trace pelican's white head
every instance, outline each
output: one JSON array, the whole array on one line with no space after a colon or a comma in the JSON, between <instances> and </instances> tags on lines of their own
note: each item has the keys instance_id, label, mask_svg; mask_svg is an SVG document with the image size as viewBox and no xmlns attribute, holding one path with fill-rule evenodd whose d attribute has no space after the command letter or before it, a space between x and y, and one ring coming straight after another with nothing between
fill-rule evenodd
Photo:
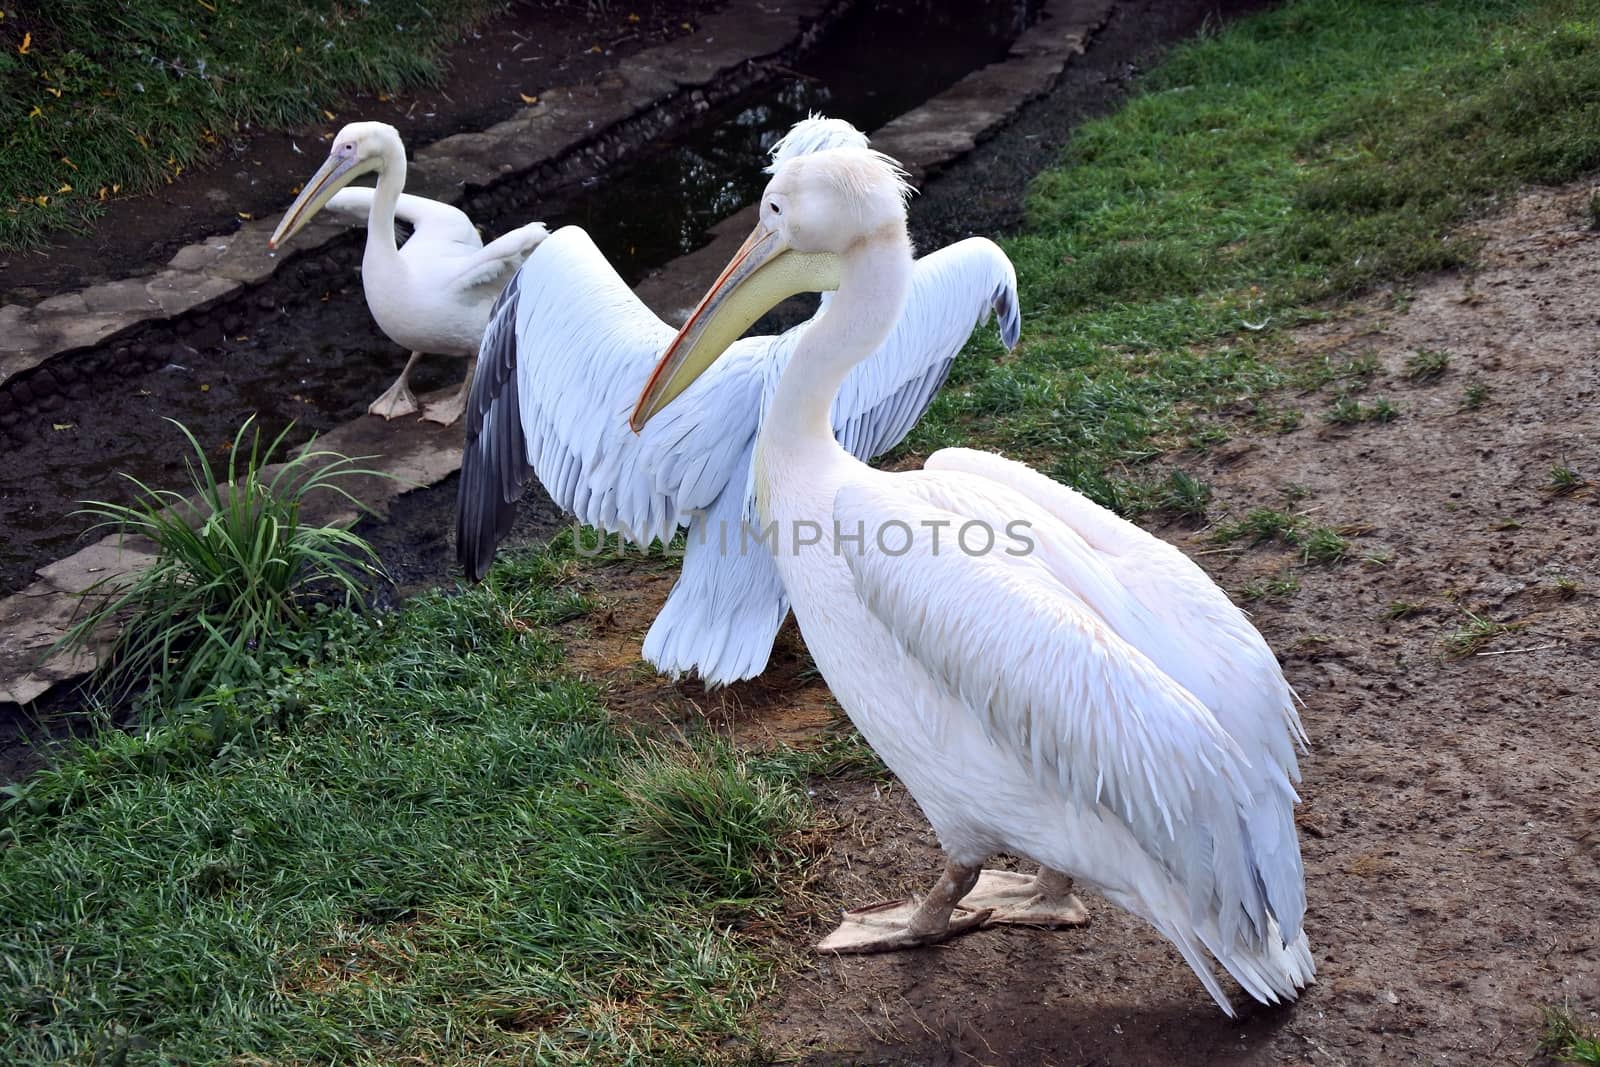
<instances>
[{"instance_id":1,"label":"pelican's white head","mask_svg":"<svg viewBox=\"0 0 1600 1067\"><path fill-rule=\"evenodd\" d=\"M757 226L691 314L664 354L629 420L636 431L702 374L759 316L793 294L837 289L842 264L868 246L890 241L902 249L909 262L910 249L906 234L905 198L911 191L904 172L891 157L866 148L837 148L799 156L782 163L761 197Z\"/></svg>"},{"instance_id":2,"label":"pelican's white head","mask_svg":"<svg viewBox=\"0 0 1600 1067\"><path fill-rule=\"evenodd\" d=\"M804 253L842 254L858 241L888 229L903 235L905 227L905 200L911 190L897 162L880 152L863 148L835 148L795 157L781 165L764 191L759 207L761 220L758 233L763 227L772 233L781 249Z\"/></svg>"},{"instance_id":3,"label":"pelican's white head","mask_svg":"<svg viewBox=\"0 0 1600 1067\"><path fill-rule=\"evenodd\" d=\"M795 123L785 135L776 141L769 152L771 163L763 173L774 174L781 165L800 156L830 149L844 147L869 148L869 141L865 134L846 121L811 113L808 117Z\"/></svg>"},{"instance_id":4,"label":"pelican's white head","mask_svg":"<svg viewBox=\"0 0 1600 1067\"><path fill-rule=\"evenodd\" d=\"M365 121L348 124L334 137L327 160L304 186L269 240L269 247L276 248L294 235L342 188L361 175L383 170L385 164L404 163L404 149L399 133L393 126L381 122Z\"/></svg>"}]
</instances>

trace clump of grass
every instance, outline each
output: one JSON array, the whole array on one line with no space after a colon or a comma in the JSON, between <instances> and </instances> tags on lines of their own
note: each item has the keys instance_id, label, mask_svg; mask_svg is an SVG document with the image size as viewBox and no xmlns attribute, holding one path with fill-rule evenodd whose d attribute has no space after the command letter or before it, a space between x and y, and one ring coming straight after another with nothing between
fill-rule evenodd
<instances>
[{"instance_id":1,"label":"clump of grass","mask_svg":"<svg viewBox=\"0 0 1600 1067\"><path fill-rule=\"evenodd\" d=\"M1588 484L1574 469L1564 464L1559 464L1551 468L1547 478L1546 487L1548 491L1555 495L1564 495L1569 494Z\"/></svg>"},{"instance_id":2,"label":"clump of grass","mask_svg":"<svg viewBox=\"0 0 1600 1067\"><path fill-rule=\"evenodd\" d=\"M268 668L301 659L320 645L313 607L330 596L346 605L361 598L360 578L382 574L377 554L365 540L342 528L309 526L300 519L304 502L314 492L332 492L361 507L338 482L352 476L376 473L356 467L353 459L329 452L305 450L273 471L268 470L290 428L263 446L260 430L251 431L253 417L233 437L225 470L215 470L203 446L185 426L173 422L192 448L188 471L199 509L196 515L181 493L154 489L129 476L139 499L133 506L92 501L84 510L126 536L144 536L156 544L156 562L129 580L112 579L89 588L84 594L87 610L61 641L66 648L80 647L111 620L126 620L98 679L104 694L117 702L148 681L150 701L172 705L197 696L208 688L262 680Z\"/></svg>"},{"instance_id":3,"label":"clump of grass","mask_svg":"<svg viewBox=\"0 0 1600 1067\"><path fill-rule=\"evenodd\" d=\"M1420 383L1434 380L1443 375L1447 368L1451 357L1447 351L1436 349L1419 349L1405 359L1405 377L1414 382Z\"/></svg>"},{"instance_id":4,"label":"clump of grass","mask_svg":"<svg viewBox=\"0 0 1600 1067\"><path fill-rule=\"evenodd\" d=\"M1252 579L1239 590L1239 598L1249 602L1285 600L1300 590L1301 584L1298 578L1291 572L1285 571L1275 576Z\"/></svg>"},{"instance_id":5,"label":"clump of grass","mask_svg":"<svg viewBox=\"0 0 1600 1067\"><path fill-rule=\"evenodd\" d=\"M1558 575L1552 579L1551 584L1552 589L1558 599L1569 600L1576 596L1581 587L1578 581L1568 576Z\"/></svg>"},{"instance_id":6,"label":"clump of grass","mask_svg":"<svg viewBox=\"0 0 1600 1067\"><path fill-rule=\"evenodd\" d=\"M1396 621L1411 618L1420 614L1426 610L1423 605L1402 600L1397 600L1390 603L1385 610L1384 617L1389 620Z\"/></svg>"},{"instance_id":7,"label":"clump of grass","mask_svg":"<svg viewBox=\"0 0 1600 1067\"><path fill-rule=\"evenodd\" d=\"M1290 544L1296 543L1301 520L1297 515L1271 508L1255 508L1235 522L1219 525L1211 536L1218 544L1228 544L1248 538L1251 545L1273 541L1278 541Z\"/></svg>"},{"instance_id":8,"label":"clump of grass","mask_svg":"<svg viewBox=\"0 0 1600 1067\"><path fill-rule=\"evenodd\" d=\"M1387 423L1398 417L1398 410L1386 399L1379 397L1369 406L1346 394L1338 397L1326 416L1329 422L1338 425L1356 425L1367 422Z\"/></svg>"},{"instance_id":9,"label":"clump of grass","mask_svg":"<svg viewBox=\"0 0 1600 1067\"><path fill-rule=\"evenodd\" d=\"M1600 1039L1584 1030L1575 1019L1570 1008L1565 1006L1558 1007L1546 1005L1542 1010L1541 1030L1536 1049L1536 1053L1565 1063L1600 1066Z\"/></svg>"},{"instance_id":10,"label":"clump of grass","mask_svg":"<svg viewBox=\"0 0 1600 1067\"><path fill-rule=\"evenodd\" d=\"M1492 393L1488 385L1481 382L1469 382L1463 392L1463 407L1467 410L1475 410L1481 408L1487 401Z\"/></svg>"},{"instance_id":11,"label":"clump of grass","mask_svg":"<svg viewBox=\"0 0 1600 1067\"><path fill-rule=\"evenodd\" d=\"M706 898L743 903L778 892L782 872L770 862L783 851L782 840L804 822L804 805L796 793L758 776L744 758L724 744L698 750L649 742L615 783L631 808L622 825L627 845L647 864L661 871L668 882Z\"/></svg>"},{"instance_id":12,"label":"clump of grass","mask_svg":"<svg viewBox=\"0 0 1600 1067\"><path fill-rule=\"evenodd\" d=\"M1316 526L1302 535L1299 540L1303 561L1329 564L1338 562L1347 558L1351 551L1351 544L1338 530L1328 526Z\"/></svg>"},{"instance_id":13,"label":"clump of grass","mask_svg":"<svg viewBox=\"0 0 1600 1067\"><path fill-rule=\"evenodd\" d=\"M211 156L243 127L279 127L318 118L340 93L351 90L389 91L438 81L442 49L504 2L500 0L467 0L442 6L419 0L364 0L359 4L273 0L215 4L186 0L147 0L118 7L112 15L98 0L56 0L13 7L0 22L0 139L7 163L0 171L0 250L37 247L55 227L80 226L109 198L155 190Z\"/></svg>"},{"instance_id":14,"label":"clump of grass","mask_svg":"<svg viewBox=\"0 0 1600 1067\"><path fill-rule=\"evenodd\" d=\"M1169 473L1159 488L1159 505L1162 510L1181 517L1199 521L1204 520L1213 495L1213 488L1209 483L1195 478L1184 471L1175 469Z\"/></svg>"},{"instance_id":15,"label":"clump of grass","mask_svg":"<svg viewBox=\"0 0 1600 1067\"><path fill-rule=\"evenodd\" d=\"M1445 638L1444 645L1451 656L1459 658L1475 654L1495 638L1521 629L1523 624L1503 622L1463 609L1468 621Z\"/></svg>"}]
</instances>

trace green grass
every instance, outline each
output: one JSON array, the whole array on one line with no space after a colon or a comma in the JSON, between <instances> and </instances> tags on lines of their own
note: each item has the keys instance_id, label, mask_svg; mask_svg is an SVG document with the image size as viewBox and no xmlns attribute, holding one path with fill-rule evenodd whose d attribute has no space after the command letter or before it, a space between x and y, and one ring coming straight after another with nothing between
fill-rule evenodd
<instances>
[{"instance_id":1,"label":"green grass","mask_svg":"<svg viewBox=\"0 0 1600 1067\"><path fill-rule=\"evenodd\" d=\"M1546 1006L1543 1010L1541 1032L1535 1052L1560 1062L1600 1067L1600 1037L1582 1027L1574 1018L1570 1008Z\"/></svg>"},{"instance_id":2,"label":"green grass","mask_svg":"<svg viewBox=\"0 0 1600 1067\"><path fill-rule=\"evenodd\" d=\"M458 594L426 593L396 616L345 619L346 639L320 662L265 688L219 693L139 735L108 733L74 757L5 791L0 819L0 1061L15 1065L66 1062L401 1062L694 1063L721 1059L721 1040L744 1032L750 1008L770 980L775 949L740 932L752 923L779 921L779 890L801 859L788 839L808 814L802 785L813 764L797 754L756 758L704 738L645 739L612 722L594 692L563 677L549 626L586 608L560 581L571 562L540 552L497 566L491 584Z\"/></svg>"},{"instance_id":3,"label":"green grass","mask_svg":"<svg viewBox=\"0 0 1600 1067\"><path fill-rule=\"evenodd\" d=\"M154 0L109 4L95 0L50 0L49 4L11 5L0 22L0 143L6 163L0 169L0 251L37 247L57 228L78 226L109 197L153 191L209 157L219 144L244 127L271 128L317 119L347 90L390 91L439 81L441 50L505 0L470 0L440 5L418 0Z\"/></svg>"},{"instance_id":4,"label":"green grass","mask_svg":"<svg viewBox=\"0 0 1600 1067\"><path fill-rule=\"evenodd\" d=\"M1407 379L1419 383L1433 380L1443 375L1447 368L1451 357L1447 351L1432 349L1419 349L1405 359L1405 375Z\"/></svg>"},{"instance_id":5,"label":"green grass","mask_svg":"<svg viewBox=\"0 0 1600 1067\"><path fill-rule=\"evenodd\" d=\"M360 507L340 482L353 476L376 474L333 452L306 449L270 470L292 425L265 444L251 417L233 437L225 470L214 467L203 446L187 428L174 422L192 448L187 467L198 512L191 517L184 493L153 489L130 477L138 499L133 506L95 502L84 509L125 538L139 535L155 543L156 561L128 581L117 578L97 582L84 593L86 610L60 642L67 648L79 647L112 619L123 619L123 627L96 679L102 693L114 705L145 685L144 700L158 707L180 703L218 686L261 682L268 671L312 654L323 641L316 610L326 608L332 596L345 605L362 601L362 579L383 574L373 547L346 529L305 524L300 515L309 496L332 493Z\"/></svg>"},{"instance_id":6,"label":"green grass","mask_svg":"<svg viewBox=\"0 0 1600 1067\"><path fill-rule=\"evenodd\" d=\"M1019 357L1005 362L987 337L971 347L908 444L916 452L959 443L1007 450L1128 515L1157 506L1163 454L1203 443L1206 429L1306 373L1282 364L1283 328L1320 313L1319 303L1371 284L1470 262L1475 246L1458 235L1461 221L1495 206L1524 182L1564 182L1600 168L1600 2L1300 0L1181 47L1141 82L1141 93L1113 115L1080 128L1064 150L1061 166L1039 178L1029 199L1027 233L1003 242L1020 276L1025 325ZM1377 368L1358 359L1325 368L1322 383L1365 381ZM1481 405L1487 394L1468 389L1467 406ZM1371 418L1394 417L1388 405Z\"/></svg>"}]
</instances>

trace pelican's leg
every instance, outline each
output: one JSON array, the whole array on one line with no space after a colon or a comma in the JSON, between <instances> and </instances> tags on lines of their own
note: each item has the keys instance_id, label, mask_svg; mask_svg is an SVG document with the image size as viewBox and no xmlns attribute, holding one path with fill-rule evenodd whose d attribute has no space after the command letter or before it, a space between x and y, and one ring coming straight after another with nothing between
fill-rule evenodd
<instances>
[{"instance_id":1,"label":"pelican's leg","mask_svg":"<svg viewBox=\"0 0 1600 1067\"><path fill-rule=\"evenodd\" d=\"M423 353L419 351L413 351L397 380L378 398L368 406L368 413L380 416L387 420L412 413L418 410L417 402L409 386L409 375L414 365Z\"/></svg>"},{"instance_id":2,"label":"pelican's leg","mask_svg":"<svg viewBox=\"0 0 1600 1067\"><path fill-rule=\"evenodd\" d=\"M978 883L979 867L960 865L951 861L929 894L919 900L892 901L844 912L840 926L817 945L819 951L842 953L867 953L889 951L932 944L981 926L989 916L988 910L972 910L957 903Z\"/></svg>"},{"instance_id":3,"label":"pelican's leg","mask_svg":"<svg viewBox=\"0 0 1600 1067\"><path fill-rule=\"evenodd\" d=\"M1081 925L1089 921L1088 911L1073 892L1073 878L1042 864L1037 873L1031 876L1013 872L987 869L982 871L973 890L960 901L965 908L992 911L988 924L1012 924L1051 927Z\"/></svg>"},{"instance_id":4,"label":"pelican's leg","mask_svg":"<svg viewBox=\"0 0 1600 1067\"><path fill-rule=\"evenodd\" d=\"M459 390L450 397L437 403L428 405L421 418L445 425L451 425L460 418L464 411L468 400L478 358L474 356L469 359L465 378Z\"/></svg>"}]
</instances>

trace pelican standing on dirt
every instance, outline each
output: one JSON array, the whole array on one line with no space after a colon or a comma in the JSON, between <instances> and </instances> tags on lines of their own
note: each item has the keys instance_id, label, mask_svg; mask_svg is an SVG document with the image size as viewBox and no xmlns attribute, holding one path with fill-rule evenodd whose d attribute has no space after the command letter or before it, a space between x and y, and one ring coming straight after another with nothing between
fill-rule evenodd
<instances>
[{"instance_id":1,"label":"pelican standing on dirt","mask_svg":"<svg viewBox=\"0 0 1600 1067\"><path fill-rule=\"evenodd\" d=\"M467 376L456 394L427 408L421 417L447 425L456 421L464 410L482 337L493 304L507 280L548 233L543 223L531 223L505 234L485 247L467 215L451 206L403 193L406 170L405 148L395 127L375 121L345 125L335 137L328 159L303 188L268 242L275 249L287 241L325 206L349 215L366 209L368 231L362 267L363 290L373 319L390 339L410 351L410 357L396 382L367 408L369 412L391 420L419 409L408 382L411 369L424 352L468 358ZM376 189L341 189L360 175L377 171ZM394 232L397 217L414 228L403 248L397 246Z\"/></svg>"},{"instance_id":2,"label":"pelican standing on dirt","mask_svg":"<svg viewBox=\"0 0 1600 1067\"><path fill-rule=\"evenodd\" d=\"M882 473L859 461L835 441L829 412L842 383L894 328L913 282L902 176L891 159L865 149L838 149L792 160L779 168L761 200L759 223L666 352L630 421L644 431L671 412L726 348L733 329L787 289L836 284L835 299L799 341L782 375L756 444L755 489L761 520L776 525L777 565L809 649L832 691L861 733L915 797L937 832L949 865L926 897L854 911L820 947L836 951L875 951L926 944L993 920L1065 925L1085 918L1070 888L1078 878L1149 922L1175 945L1225 1013L1234 1011L1206 956L1208 952L1258 1001L1293 999L1315 972L1304 931L1304 882L1293 816L1296 741L1304 741L1292 693L1267 645L1225 594L1179 551L1027 467L992 454L958 448L935 452L920 472ZM985 857L1003 850L1042 864L1034 878L981 870Z\"/></svg>"},{"instance_id":3,"label":"pelican standing on dirt","mask_svg":"<svg viewBox=\"0 0 1600 1067\"><path fill-rule=\"evenodd\" d=\"M682 574L644 640L643 657L672 677L695 670L710 686L730 683L764 671L789 605L769 551L753 536L752 456L757 429L768 415L779 375L808 326L737 341L723 360L666 416L637 437L626 427L627 414L674 332L637 299L581 228L564 227L542 244L507 287L485 333L480 370L470 401L458 507L458 555L474 581L486 572L529 474L536 474L556 504L588 524L644 544L670 541L680 524L688 527ZM832 426L843 446L864 459L880 455L901 441L924 412L974 329L993 313L1008 349L1020 333L1014 269L1002 251L990 241L974 237L939 250L915 262L904 312L874 356L851 372L832 410ZM776 162L835 146L866 147L867 138L847 122L814 116L798 123L771 149Z\"/></svg>"}]
</instances>

